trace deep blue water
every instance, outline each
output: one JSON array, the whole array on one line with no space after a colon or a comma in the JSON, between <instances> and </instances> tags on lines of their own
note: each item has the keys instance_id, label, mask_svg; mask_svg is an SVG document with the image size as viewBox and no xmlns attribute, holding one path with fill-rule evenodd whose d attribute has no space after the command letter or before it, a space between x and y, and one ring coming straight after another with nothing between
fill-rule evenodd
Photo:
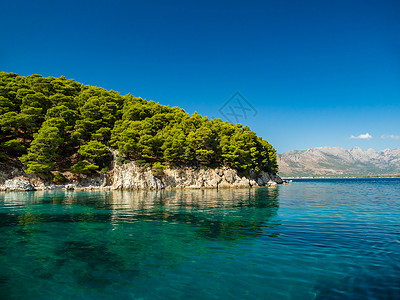
<instances>
[{"instance_id":1,"label":"deep blue water","mask_svg":"<svg viewBox=\"0 0 400 300\"><path fill-rule=\"evenodd\" d=\"M0 299L400 299L400 179L325 179L321 180L297 180L290 185L270 188L227 190L205 190L122 192L76 192L72 191L44 192L0 193Z\"/></svg>"}]
</instances>

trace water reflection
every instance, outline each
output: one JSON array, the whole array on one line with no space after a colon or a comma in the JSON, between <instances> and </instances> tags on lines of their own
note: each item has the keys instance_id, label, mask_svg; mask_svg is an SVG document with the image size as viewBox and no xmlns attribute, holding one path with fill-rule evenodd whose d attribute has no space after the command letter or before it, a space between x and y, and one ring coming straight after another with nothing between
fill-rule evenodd
<instances>
[{"instance_id":1,"label":"water reflection","mask_svg":"<svg viewBox=\"0 0 400 300\"><path fill-rule=\"evenodd\" d=\"M199 235L210 238L232 238L245 235L254 236L269 219L277 215L279 188L261 188L261 189L191 190L132 191L118 191L102 192L98 191L84 192L67 191L24 193L3 193L0 197L2 201L0 226L21 225L20 232L29 234L29 226L36 223L58 222L65 223L99 223L110 222L114 224L126 222L136 222L140 220L161 221L178 224L187 224L199 229ZM8 208L9 212L3 212Z\"/></svg>"},{"instance_id":2,"label":"water reflection","mask_svg":"<svg viewBox=\"0 0 400 300\"><path fill-rule=\"evenodd\" d=\"M274 188L244 189L208 189L200 190L196 189L176 190L161 190L153 191L149 190L137 191L48 191L26 192L0 192L0 207L9 207L17 208L21 206L44 204L59 204L70 205L74 204L83 205L104 209L122 209L139 210L148 208L157 205L166 205L200 207L214 208L215 207L264 207L269 205L268 200L274 200L278 197L279 187Z\"/></svg>"},{"instance_id":3,"label":"water reflection","mask_svg":"<svg viewBox=\"0 0 400 300\"><path fill-rule=\"evenodd\" d=\"M135 192L114 191L110 193L110 204L113 209L120 209L141 210L157 206L175 206L201 208L225 208L248 207L268 207L277 199L279 188L261 189L223 189L218 190L214 189L196 190L172 190L150 191L133 191Z\"/></svg>"},{"instance_id":4,"label":"water reflection","mask_svg":"<svg viewBox=\"0 0 400 300\"><path fill-rule=\"evenodd\" d=\"M246 190L205 190L122 192L80 192L0 193L0 299L217 299L368 299L399 299L399 232L400 200L397 183L389 186L387 181L372 183L360 181L337 185L304 183L271 189L265 188Z\"/></svg>"},{"instance_id":5,"label":"water reflection","mask_svg":"<svg viewBox=\"0 0 400 300\"><path fill-rule=\"evenodd\" d=\"M57 297L75 297L84 290L104 293L107 289L119 287L122 294L125 287L127 292L136 287L136 280L164 276L170 270L201 257L212 257L217 252L227 252L239 243L250 241L258 235L275 236L273 228L278 225L270 220L276 215L279 207L278 198L279 188L262 188L238 190L191 190L83 192L67 191L20 193L0 193L0 234L3 240L0 250L0 262L3 270L0 280L0 297L21 298L29 292L30 298ZM235 255L239 255L235 249Z\"/></svg>"}]
</instances>

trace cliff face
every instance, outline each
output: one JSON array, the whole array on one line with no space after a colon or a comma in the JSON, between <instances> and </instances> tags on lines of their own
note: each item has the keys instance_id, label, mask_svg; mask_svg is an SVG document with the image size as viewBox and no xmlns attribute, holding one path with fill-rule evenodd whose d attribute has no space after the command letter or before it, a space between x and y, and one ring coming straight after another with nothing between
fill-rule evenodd
<instances>
[{"instance_id":1,"label":"cliff face","mask_svg":"<svg viewBox=\"0 0 400 300\"><path fill-rule=\"evenodd\" d=\"M155 177L150 169L144 170L138 167L132 162L121 166L115 166L112 173L112 183L111 185L113 189L152 189L175 188L238 188L279 184L283 182L279 176L263 172L260 177L255 176L244 177L240 177L236 170L225 168L198 170L191 168L171 168L164 170L164 176Z\"/></svg>"},{"instance_id":2,"label":"cliff face","mask_svg":"<svg viewBox=\"0 0 400 300\"><path fill-rule=\"evenodd\" d=\"M160 176L155 176L150 168L145 168L139 167L133 162L121 165L117 165L114 160L112 164L112 168L108 173L94 176L81 176L63 185L55 185L44 181L36 177L25 175L20 170L16 171L12 174L10 171L0 170L0 190L14 191L21 190L28 190L72 189L148 189L155 190L169 188L243 188L281 184L282 180L278 175L262 172L258 177L255 173L247 177L243 177L239 176L236 170L227 168L207 169L196 169L187 167L177 168L166 168Z\"/></svg>"}]
</instances>

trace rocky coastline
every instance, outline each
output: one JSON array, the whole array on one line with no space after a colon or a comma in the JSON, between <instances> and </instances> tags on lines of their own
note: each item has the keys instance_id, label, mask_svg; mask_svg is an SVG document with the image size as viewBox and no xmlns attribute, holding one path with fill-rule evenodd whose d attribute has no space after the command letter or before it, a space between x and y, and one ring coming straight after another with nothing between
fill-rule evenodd
<instances>
[{"instance_id":1,"label":"rocky coastline","mask_svg":"<svg viewBox=\"0 0 400 300\"><path fill-rule=\"evenodd\" d=\"M112 167L107 173L103 174L98 173L91 175L77 175L70 178L63 184L55 184L48 180L45 180L39 177L25 174L23 170L15 167L8 170L0 170L0 191L23 191L46 190L55 190L59 189L70 190L150 190L173 189L244 188L266 186L272 186L285 183L278 175L265 172L257 175L255 172L250 172L250 176L240 176L236 170L225 167L212 169L207 167L207 169L187 167L176 167L166 168L161 176L156 176L150 168L139 167L132 161L128 163L120 165L116 164L114 159L112 163Z\"/></svg>"}]
</instances>

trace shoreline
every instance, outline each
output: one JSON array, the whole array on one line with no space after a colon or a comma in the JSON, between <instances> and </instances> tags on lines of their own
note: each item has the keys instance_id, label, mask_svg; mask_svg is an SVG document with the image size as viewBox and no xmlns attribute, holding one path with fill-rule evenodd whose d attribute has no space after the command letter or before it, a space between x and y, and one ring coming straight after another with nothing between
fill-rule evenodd
<instances>
[{"instance_id":1,"label":"shoreline","mask_svg":"<svg viewBox=\"0 0 400 300\"><path fill-rule=\"evenodd\" d=\"M282 180L287 180L306 179L311 179L309 180L318 179L400 179L400 175L398 176L353 176L333 177L282 177L281 176Z\"/></svg>"},{"instance_id":2,"label":"shoreline","mask_svg":"<svg viewBox=\"0 0 400 300\"><path fill-rule=\"evenodd\" d=\"M71 187L63 185L53 185L45 186L44 188L40 187L34 187L33 189L25 190L20 189L16 190L0 189L0 192L32 192L55 191L151 191L174 190L228 190L251 189L267 187L276 187L282 184L274 183L269 183L264 185L244 186L237 186L209 187L204 186L200 187L191 186L183 187L164 187L156 189L152 188L117 188L110 186L78 186ZM282 185L290 184L284 179Z\"/></svg>"},{"instance_id":3,"label":"shoreline","mask_svg":"<svg viewBox=\"0 0 400 300\"><path fill-rule=\"evenodd\" d=\"M151 190L174 189L225 189L246 188L268 186L273 186L286 183L276 174L262 171L260 174L254 173L247 176L240 175L237 170L225 167L213 169L196 169L188 167L172 168L168 168L164 170L162 176L155 176L151 169L139 167L133 162L122 165L113 164L112 169L105 174L98 174L91 176L80 176L76 178L72 178L66 182L56 184L48 180L44 180L37 177L23 174L22 171L17 174L12 174L0 171L0 176L4 178L0 185L0 191L22 191L45 190Z\"/></svg>"}]
</instances>

